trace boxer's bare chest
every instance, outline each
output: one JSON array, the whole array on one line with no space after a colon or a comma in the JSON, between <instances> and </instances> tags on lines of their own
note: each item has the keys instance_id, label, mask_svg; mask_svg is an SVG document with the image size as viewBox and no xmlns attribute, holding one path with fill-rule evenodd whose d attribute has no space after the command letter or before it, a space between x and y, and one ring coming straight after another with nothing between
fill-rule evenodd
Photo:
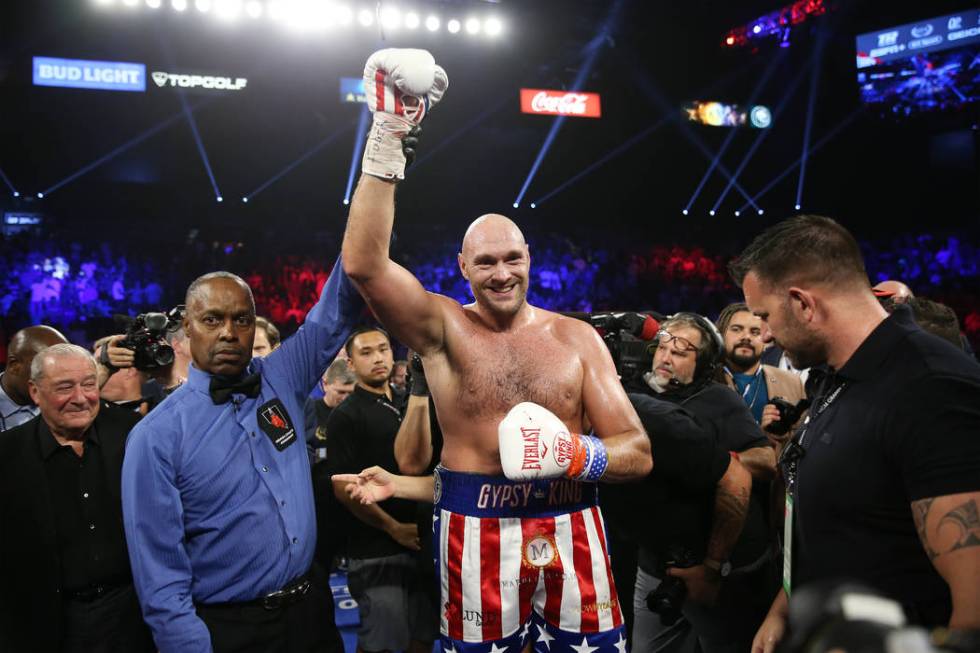
<instances>
[{"instance_id":1,"label":"boxer's bare chest","mask_svg":"<svg viewBox=\"0 0 980 653\"><path fill-rule=\"evenodd\" d=\"M517 403L531 401L547 408L563 419L578 420L581 414L583 367L577 353L556 338L550 329L525 329L517 333L497 333L474 329L468 331L465 338L455 343L449 362L455 388L455 406L461 416L479 420L499 420Z\"/></svg>"}]
</instances>

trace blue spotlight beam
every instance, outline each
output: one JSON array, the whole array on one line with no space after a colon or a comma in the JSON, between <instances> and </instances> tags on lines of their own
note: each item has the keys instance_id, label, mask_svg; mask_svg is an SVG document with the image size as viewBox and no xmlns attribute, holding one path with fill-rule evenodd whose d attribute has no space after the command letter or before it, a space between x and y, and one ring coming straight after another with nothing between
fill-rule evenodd
<instances>
[{"instance_id":1,"label":"blue spotlight beam","mask_svg":"<svg viewBox=\"0 0 980 653\"><path fill-rule=\"evenodd\" d=\"M859 107L853 111L815 143L810 149L809 156L820 150L823 146L853 122L863 111L865 107ZM751 202L760 198L786 177L802 163L803 157L801 156L784 170L751 198ZM740 210L744 210L750 203L746 203Z\"/></svg>"},{"instance_id":2,"label":"blue spotlight beam","mask_svg":"<svg viewBox=\"0 0 980 653\"><path fill-rule=\"evenodd\" d=\"M371 114L366 104L363 104L359 115L357 128L355 136L354 147L352 154L348 179L343 204L349 204L354 182L354 178L360 162L366 137L368 126L371 120Z\"/></svg>"},{"instance_id":3,"label":"blue spotlight beam","mask_svg":"<svg viewBox=\"0 0 980 653\"><path fill-rule=\"evenodd\" d=\"M678 110L667 101L649 78L648 72L640 68L634 59L629 59L624 63L631 66L633 73L632 77L637 86L652 104L659 106L675 123L683 135L704 154L709 161L714 160L715 156L699 136L695 134L688 122L677 117ZM734 187L748 200L751 196L735 181ZM718 168L727 179L731 179L731 175L726 167L719 163ZM716 84L712 84L709 88L714 88Z\"/></svg>"},{"instance_id":4,"label":"blue spotlight beam","mask_svg":"<svg viewBox=\"0 0 980 653\"><path fill-rule=\"evenodd\" d=\"M738 192L755 208L759 210L753 199L747 192L734 178L732 174L726 166L716 159L716 156L704 142L695 134L690 131L690 128L685 121L681 121L680 125L682 132L686 131L689 139L709 161L715 161L717 169L724 177L730 181ZM690 207L684 209L686 215ZM682 119L675 119L679 121Z\"/></svg>"},{"instance_id":5,"label":"blue spotlight beam","mask_svg":"<svg viewBox=\"0 0 980 653\"><path fill-rule=\"evenodd\" d=\"M184 111L173 114L173 115L88 164L42 191L43 196L48 196L52 192L77 179L122 153L143 142L184 117Z\"/></svg>"},{"instance_id":6,"label":"blue spotlight beam","mask_svg":"<svg viewBox=\"0 0 980 653\"><path fill-rule=\"evenodd\" d=\"M734 127L726 137L688 202L684 209L690 210L715 168L719 166L722 157L726 152L736 133ZM781 51L780 54L775 57L770 61L758 82L753 90L747 103L749 107L754 104L756 98L778 66L777 64L782 61L785 51Z\"/></svg>"},{"instance_id":7,"label":"blue spotlight beam","mask_svg":"<svg viewBox=\"0 0 980 653\"><path fill-rule=\"evenodd\" d=\"M10 190L13 195L17 196L20 194L13 185L8 177L5 173L1 167L0 169L0 179L2 179L5 184Z\"/></svg>"},{"instance_id":8,"label":"blue spotlight beam","mask_svg":"<svg viewBox=\"0 0 980 653\"><path fill-rule=\"evenodd\" d=\"M569 90L573 92L581 91L583 85L588 78L595 63L610 35L616 20L626 0L616 0L596 35L586 47L586 58ZM519 206L536 174L566 119L564 115L556 116L528 174L514 202L515 207Z\"/></svg>"},{"instance_id":9,"label":"blue spotlight beam","mask_svg":"<svg viewBox=\"0 0 980 653\"><path fill-rule=\"evenodd\" d=\"M255 196L260 193L332 142L350 127L348 125L344 125L330 134L318 143L288 164L283 168L252 191L243 197L246 202L251 200Z\"/></svg>"},{"instance_id":10,"label":"blue spotlight beam","mask_svg":"<svg viewBox=\"0 0 980 653\"><path fill-rule=\"evenodd\" d=\"M182 90L178 94L183 113L191 130L200 156L206 172L210 181L216 198L221 201L222 195L217 183L199 132L198 127Z\"/></svg>"},{"instance_id":11,"label":"blue spotlight beam","mask_svg":"<svg viewBox=\"0 0 980 653\"><path fill-rule=\"evenodd\" d=\"M712 207L712 211L717 211L733 186L734 182L739 176L762 143L772 130L771 129L760 129L759 133L733 174L733 178L729 182ZM786 93L779 103L774 109L773 114L773 120L774 122L779 118L789 101L794 95L800 84L802 79L802 75L797 75L794 79ZM811 60L810 64L812 67L813 63Z\"/></svg>"},{"instance_id":12,"label":"blue spotlight beam","mask_svg":"<svg viewBox=\"0 0 980 653\"><path fill-rule=\"evenodd\" d=\"M592 172L644 140L670 119L668 117L664 117L633 136L588 166L533 202L532 204L536 207L575 183Z\"/></svg>"},{"instance_id":13,"label":"blue spotlight beam","mask_svg":"<svg viewBox=\"0 0 980 653\"><path fill-rule=\"evenodd\" d=\"M815 51L816 61L812 68L809 91L808 105L803 138L803 152L797 189L795 205L800 206L807 162L809 154L809 147L813 118L815 111L815 102L822 61L821 55L827 32L821 32L816 45Z\"/></svg>"}]
</instances>

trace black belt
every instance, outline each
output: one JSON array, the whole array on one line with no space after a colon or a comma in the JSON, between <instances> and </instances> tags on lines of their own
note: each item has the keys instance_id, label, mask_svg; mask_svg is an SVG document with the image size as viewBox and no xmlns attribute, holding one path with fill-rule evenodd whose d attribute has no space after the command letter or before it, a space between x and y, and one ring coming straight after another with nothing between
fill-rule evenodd
<instances>
[{"instance_id":1,"label":"black belt","mask_svg":"<svg viewBox=\"0 0 980 653\"><path fill-rule=\"evenodd\" d=\"M98 583L94 583L80 589L63 591L63 595L66 600L81 602L92 602L104 596L108 593L116 589L129 585L132 581L129 579Z\"/></svg>"},{"instance_id":2,"label":"black belt","mask_svg":"<svg viewBox=\"0 0 980 653\"><path fill-rule=\"evenodd\" d=\"M279 609L299 602L309 591L312 585L309 577L309 573L305 573L292 581L279 590L275 591L253 600L241 602L232 602L202 605L202 607L210 609L217 608L261 607L270 611Z\"/></svg>"}]
</instances>

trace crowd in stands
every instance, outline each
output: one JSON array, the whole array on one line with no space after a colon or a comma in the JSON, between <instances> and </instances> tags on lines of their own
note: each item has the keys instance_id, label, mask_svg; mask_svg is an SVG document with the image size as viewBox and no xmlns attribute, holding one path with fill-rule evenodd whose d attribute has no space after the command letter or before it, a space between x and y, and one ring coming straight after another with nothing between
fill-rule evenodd
<instances>
[{"instance_id":1,"label":"crowd in stands","mask_svg":"<svg viewBox=\"0 0 980 653\"><path fill-rule=\"evenodd\" d=\"M318 296L334 262L311 254L269 254L245 244L186 247L166 253L109 242L86 245L76 241L20 236L0 240L0 309L7 331L24 324L46 323L67 330L117 314L130 314L168 308L179 302L188 282L199 273L224 267L242 275L254 290L258 313L267 316L287 334L295 331ZM691 309L713 318L720 307L741 297L725 270L730 252L713 252L704 247L658 244L611 247L552 234L528 237L533 258L529 302L553 310L590 312L614 309L650 309L665 313ZM980 343L980 286L977 282L980 246L959 236L902 235L889 241L861 242L872 284L885 279L902 279L918 294L946 303L956 311L965 332L975 346ZM465 303L473 300L467 283L459 273L457 261L458 242L450 241L413 248L403 247L398 256L428 289Z\"/></svg>"}]
</instances>

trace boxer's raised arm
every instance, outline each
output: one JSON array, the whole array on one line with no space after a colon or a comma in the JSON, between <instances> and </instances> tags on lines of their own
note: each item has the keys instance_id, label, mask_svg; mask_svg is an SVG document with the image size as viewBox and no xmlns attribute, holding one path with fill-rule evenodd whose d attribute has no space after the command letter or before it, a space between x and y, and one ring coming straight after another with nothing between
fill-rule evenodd
<instances>
[{"instance_id":1,"label":"boxer's raised arm","mask_svg":"<svg viewBox=\"0 0 980 653\"><path fill-rule=\"evenodd\" d=\"M440 297L426 291L413 274L390 259L389 246L394 218L395 183L364 174L353 197L342 249L343 268L380 320L396 338L415 351L424 353L440 347L443 337L443 320Z\"/></svg>"},{"instance_id":2,"label":"boxer's raised arm","mask_svg":"<svg viewBox=\"0 0 980 653\"><path fill-rule=\"evenodd\" d=\"M649 439L640 420L621 383L608 350L595 330L583 323L570 319L568 326L575 329L576 341L583 365L583 397L584 409L596 435L601 439L608 456L608 463L603 480L610 482L627 481L641 478L650 473L654 464Z\"/></svg>"}]
</instances>

